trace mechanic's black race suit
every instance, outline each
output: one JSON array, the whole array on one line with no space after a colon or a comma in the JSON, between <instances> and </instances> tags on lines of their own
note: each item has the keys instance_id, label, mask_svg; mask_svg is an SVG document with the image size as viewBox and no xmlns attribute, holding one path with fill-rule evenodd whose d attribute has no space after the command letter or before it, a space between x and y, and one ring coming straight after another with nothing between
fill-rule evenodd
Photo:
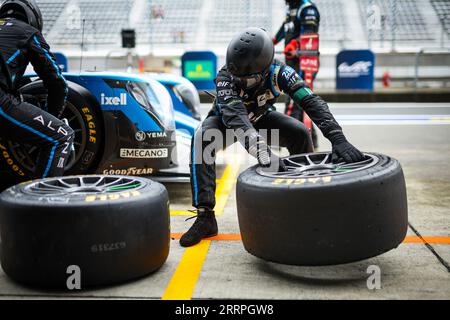
<instances>
[{"instance_id":1,"label":"mechanic's black race suit","mask_svg":"<svg viewBox=\"0 0 450 320\"><path fill-rule=\"evenodd\" d=\"M29 103L23 101L22 97L18 94L16 85L20 82L29 62L33 65L35 72L43 81L48 91L47 109L53 114L58 115L64 105L67 93L67 85L55 60L54 56L50 53L49 46L39 31L25 22L12 18L0 19L0 136L5 139L37 146L40 150L35 171L35 178L63 175L65 165L69 157L74 135L73 130L62 121L43 110Z\"/></svg>"},{"instance_id":2,"label":"mechanic's black race suit","mask_svg":"<svg viewBox=\"0 0 450 320\"><path fill-rule=\"evenodd\" d=\"M308 0L300 0L296 1L293 1L287 6L286 19L276 34L274 40L274 45L284 39L286 47L291 41L299 41L300 34L317 33L319 32L320 15L318 10L314 3ZM294 69L303 79L302 71L299 70L300 65L299 61L299 57L295 57L291 58L286 58L286 64ZM294 107L290 115L295 118L301 120L303 117L303 112L300 106L294 103ZM289 99L286 104L286 108L285 112L286 114L289 102ZM316 76L316 73L313 74L313 80Z\"/></svg>"},{"instance_id":3,"label":"mechanic's black race suit","mask_svg":"<svg viewBox=\"0 0 450 320\"><path fill-rule=\"evenodd\" d=\"M215 205L215 190L216 186L215 157L216 149L211 152L206 149L212 142L202 138L209 129L221 130L223 138L223 148L227 148L226 129L233 129L237 140L242 143L248 152L256 157L257 149L251 141L252 136L260 148L268 147L266 143L256 130L267 129L267 138L272 136L271 129L279 129L279 145L287 148L290 154L298 154L312 151L312 142L307 128L299 121L275 110L274 103L282 91L291 97L296 103L300 104L329 140L334 135L342 135L342 130L329 110L328 105L318 96L311 91L294 69L279 61L275 60L271 66L270 71L263 83L257 88L247 90L243 88L239 81L224 67L219 71L216 80L216 86L217 96L207 117L197 129L192 140L191 151L191 181L193 206L197 208L208 208L212 210ZM249 139L241 139L237 132L244 132Z\"/></svg>"}]
</instances>

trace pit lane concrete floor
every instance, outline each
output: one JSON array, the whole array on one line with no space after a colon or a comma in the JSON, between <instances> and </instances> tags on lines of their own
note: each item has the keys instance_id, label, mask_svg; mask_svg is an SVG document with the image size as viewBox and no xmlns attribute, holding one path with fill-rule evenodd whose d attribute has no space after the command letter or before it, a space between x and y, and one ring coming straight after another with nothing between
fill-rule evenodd
<instances>
[{"instance_id":1,"label":"pit lane concrete floor","mask_svg":"<svg viewBox=\"0 0 450 320\"><path fill-rule=\"evenodd\" d=\"M337 266L315 267L287 266L266 262L252 256L245 251L239 237L234 186L237 174L249 165L246 155L239 149L241 164L235 161L236 157L226 152L219 160L226 163L218 165L218 204L216 208L218 215L219 235L188 249L182 248L178 242L179 237L191 224L193 220L186 221L190 207L190 190L187 184L168 184L172 214L171 218L172 232L171 250L167 261L159 271L142 279L120 285L67 293L40 291L13 283L0 269L0 298L51 298L172 299L350 299L450 299L450 177L450 103L444 104L332 104L331 108L343 126L349 140L364 151L381 152L397 158L402 164L407 184L410 226L405 242L396 249L377 257L359 262ZM368 268L372 265L379 266L381 273L381 289L372 290L367 288ZM328 150L330 145L320 136L320 150Z\"/></svg>"}]
</instances>

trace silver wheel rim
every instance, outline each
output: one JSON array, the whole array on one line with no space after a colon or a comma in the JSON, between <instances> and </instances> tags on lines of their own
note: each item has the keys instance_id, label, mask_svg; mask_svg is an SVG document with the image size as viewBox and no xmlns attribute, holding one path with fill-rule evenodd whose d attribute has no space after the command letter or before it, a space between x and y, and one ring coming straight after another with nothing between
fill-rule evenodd
<instances>
[{"instance_id":1,"label":"silver wheel rim","mask_svg":"<svg viewBox=\"0 0 450 320\"><path fill-rule=\"evenodd\" d=\"M353 163L338 162L340 163L332 163L331 159L332 157L331 153L327 152L321 153L313 153L289 156L283 159L285 166L286 164L287 172L271 172L264 168L259 167L255 170L260 175L272 178L309 178L340 175L363 170L373 166L380 160L375 155L369 154L364 154L366 158L362 161Z\"/></svg>"},{"instance_id":2,"label":"silver wheel rim","mask_svg":"<svg viewBox=\"0 0 450 320\"><path fill-rule=\"evenodd\" d=\"M103 176L70 176L68 177L63 177L36 181L31 183L26 186L24 192L31 195L36 195L48 197L51 196L78 195L97 194L107 194L128 191L142 189L147 183L144 182L131 177Z\"/></svg>"}]
</instances>

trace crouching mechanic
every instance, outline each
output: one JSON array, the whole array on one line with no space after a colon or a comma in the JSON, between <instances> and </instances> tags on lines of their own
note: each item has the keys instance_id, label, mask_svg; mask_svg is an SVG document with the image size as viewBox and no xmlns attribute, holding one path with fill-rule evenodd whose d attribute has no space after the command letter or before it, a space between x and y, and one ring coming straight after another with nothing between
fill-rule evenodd
<instances>
[{"instance_id":1,"label":"crouching mechanic","mask_svg":"<svg viewBox=\"0 0 450 320\"><path fill-rule=\"evenodd\" d=\"M263 167L270 167L268 170L285 171L283 160L270 151L267 143L257 131L261 129L278 130L280 146L287 148L290 154L298 154L312 151L311 139L306 127L298 120L276 111L273 105L281 92L285 93L301 105L327 138L331 141L334 162L341 158L348 162L356 162L363 159L363 154L346 140L341 128L334 118L325 102L319 97L314 95L297 73L290 67L274 59L274 46L271 39L263 29L255 28L248 28L233 38L227 49L226 64L218 73L216 80L217 97L209 114L196 131L192 140L190 165L193 206L197 208L196 220L192 226L180 239L180 244L185 247L195 245L203 238L217 235L218 229L214 213L216 180L215 165L215 156L218 149L225 148L227 143L233 143L235 139L223 139L224 144L209 152L211 142L206 136L212 136L211 130L220 131L225 138L227 129L232 129L234 136L259 163ZM268 138L273 135L268 133Z\"/></svg>"},{"instance_id":2,"label":"crouching mechanic","mask_svg":"<svg viewBox=\"0 0 450 320\"><path fill-rule=\"evenodd\" d=\"M59 116L63 110L68 90L65 80L48 46L41 33L43 25L41 12L33 0L7 0L0 5L0 9L0 137L36 146L40 149L35 172L34 178L63 175L65 165L69 156L74 137L74 131L61 120L47 112L31 104L24 101L17 91L17 85L20 81L30 61L35 71L42 80L48 92L47 105L48 111Z\"/></svg>"}]
</instances>

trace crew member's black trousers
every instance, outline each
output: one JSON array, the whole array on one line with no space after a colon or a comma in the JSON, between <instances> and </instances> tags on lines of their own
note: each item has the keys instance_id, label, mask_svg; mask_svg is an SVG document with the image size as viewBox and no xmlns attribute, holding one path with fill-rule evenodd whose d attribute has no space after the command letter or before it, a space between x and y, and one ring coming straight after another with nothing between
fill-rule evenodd
<instances>
[{"instance_id":1,"label":"crew member's black trousers","mask_svg":"<svg viewBox=\"0 0 450 320\"><path fill-rule=\"evenodd\" d=\"M33 178L42 178L50 176L62 176L64 172L64 168L68 159L74 138L74 131L62 121L41 109L31 104L24 102L0 89L0 136L3 138L35 146L40 150Z\"/></svg>"},{"instance_id":2,"label":"crew member's black trousers","mask_svg":"<svg viewBox=\"0 0 450 320\"><path fill-rule=\"evenodd\" d=\"M202 208L214 209L215 203L216 178L215 163L216 154L219 150L224 149L236 141L236 139L226 139L227 134L227 130L220 116L214 115L209 115L201 124L197 129L192 140L191 149L191 160L190 164L191 178L192 200L193 207ZM301 122L280 112L271 111L259 119L254 126L256 130L267 129L267 143L271 143L270 139L273 135L272 130L278 129L279 143L279 147L286 147L291 155L313 151L312 142L308 130ZM216 136L220 132L223 138L219 143L212 143L216 140L209 137ZM232 132L228 132L228 136L233 136Z\"/></svg>"}]
</instances>

